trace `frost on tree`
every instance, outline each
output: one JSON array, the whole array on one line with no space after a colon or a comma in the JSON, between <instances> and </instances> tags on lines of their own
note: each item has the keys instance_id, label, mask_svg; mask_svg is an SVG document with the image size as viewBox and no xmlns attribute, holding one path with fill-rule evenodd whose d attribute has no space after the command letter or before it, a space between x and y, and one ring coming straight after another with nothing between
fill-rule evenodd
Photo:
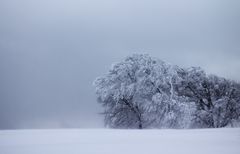
<instances>
[{"instance_id":1,"label":"frost on tree","mask_svg":"<svg viewBox=\"0 0 240 154\"><path fill-rule=\"evenodd\" d=\"M105 125L112 128L181 128L204 127L224 127L232 124L233 121L239 121L240 113L240 85L233 81L228 80L212 75L208 75L200 68L194 67L185 69L172 65L166 63L158 59L150 57L149 55L137 54L125 58L122 62L114 64L108 73L96 79L94 83L98 100L104 108Z\"/></svg>"},{"instance_id":2,"label":"frost on tree","mask_svg":"<svg viewBox=\"0 0 240 154\"><path fill-rule=\"evenodd\" d=\"M174 86L179 79L177 74L178 67L167 64L164 62L146 55L137 55L137 54L126 58L126 59L121 62L113 65L109 72L105 75L96 79L94 83L96 87L96 93L98 98L98 102L102 104L104 107L105 124L110 127L115 128L136 128L167 127L180 127L180 117L182 119L185 105L179 101L180 97L177 96L175 91Z\"/></svg>"},{"instance_id":3,"label":"frost on tree","mask_svg":"<svg viewBox=\"0 0 240 154\"><path fill-rule=\"evenodd\" d=\"M212 75L208 75L200 68L192 67L186 71L185 75L182 81L179 85L178 91L179 95L185 96L189 102L194 102L196 106L196 111L193 116L194 116L194 121L197 126L195 127L202 127L213 128L224 127L230 124L231 125L233 120L239 120L240 108L240 91L239 84L233 81L228 80Z\"/></svg>"}]
</instances>

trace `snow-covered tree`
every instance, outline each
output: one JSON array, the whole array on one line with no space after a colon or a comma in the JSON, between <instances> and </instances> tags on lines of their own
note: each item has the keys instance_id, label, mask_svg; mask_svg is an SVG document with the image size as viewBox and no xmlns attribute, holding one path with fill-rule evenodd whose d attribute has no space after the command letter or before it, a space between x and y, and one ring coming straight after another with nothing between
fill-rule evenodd
<instances>
[{"instance_id":1,"label":"snow-covered tree","mask_svg":"<svg viewBox=\"0 0 240 154\"><path fill-rule=\"evenodd\" d=\"M94 83L96 90L98 101L104 108L105 125L114 128L179 128L202 127L224 127L228 125L231 125L234 120L240 120L240 84L229 80L212 75L207 75L200 67L193 67L186 69L180 68L180 67L168 64L156 58L153 58L145 54L135 54L126 58L122 61L113 65L111 69L104 75L96 79Z\"/></svg>"},{"instance_id":2,"label":"snow-covered tree","mask_svg":"<svg viewBox=\"0 0 240 154\"><path fill-rule=\"evenodd\" d=\"M196 106L196 111L194 115L195 121L198 127L205 127L212 128L223 127L231 123L233 119L239 119L239 96L240 98L239 88L237 88L237 83L212 75L208 75L200 68L192 67L186 71L184 78L178 87L178 94L182 96L186 96L189 102L194 102Z\"/></svg>"},{"instance_id":3,"label":"snow-covered tree","mask_svg":"<svg viewBox=\"0 0 240 154\"><path fill-rule=\"evenodd\" d=\"M214 127L224 127L228 125L231 125L233 120L238 120L240 116L240 89L239 84L233 81L227 80L226 79L215 76L209 76L209 80L211 87L212 98L213 104L213 110L212 112L214 120Z\"/></svg>"},{"instance_id":4,"label":"snow-covered tree","mask_svg":"<svg viewBox=\"0 0 240 154\"><path fill-rule=\"evenodd\" d=\"M177 71L178 67L170 65L162 61L144 54L137 54L130 56L121 62L114 65L107 74L101 77L97 78L94 84L96 87L96 93L99 101L104 107L105 124L114 128L138 128L163 127L179 127L177 121L181 116L180 112L182 112L181 107L177 100L179 99L174 90L174 83L178 80Z\"/></svg>"}]
</instances>

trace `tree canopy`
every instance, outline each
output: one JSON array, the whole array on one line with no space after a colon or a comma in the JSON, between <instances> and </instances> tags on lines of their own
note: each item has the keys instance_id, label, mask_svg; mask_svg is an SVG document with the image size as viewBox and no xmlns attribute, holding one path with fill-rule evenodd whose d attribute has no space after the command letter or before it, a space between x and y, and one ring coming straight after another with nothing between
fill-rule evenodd
<instances>
[{"instance_id":1,"label":"tree canopy","mask_svg":"<svg viewBox=\"0 0 240 154\"><path fill-rule=\"evenodd\" d=\"M229 125L235 120L239 120L240 112L240 87L238 83L212 75L207 75L201 68L193 67L185 69L174 65L171 65L156 58L151 57L146 54L136 54L126 57L124 60L118 63L114 64L107 74L97 78L94 82L98 102L103 106L104 110L103 114L105 119L105 125L112 128L181 128L204 127L223 127Z\"/></svg>"}]
</instances>

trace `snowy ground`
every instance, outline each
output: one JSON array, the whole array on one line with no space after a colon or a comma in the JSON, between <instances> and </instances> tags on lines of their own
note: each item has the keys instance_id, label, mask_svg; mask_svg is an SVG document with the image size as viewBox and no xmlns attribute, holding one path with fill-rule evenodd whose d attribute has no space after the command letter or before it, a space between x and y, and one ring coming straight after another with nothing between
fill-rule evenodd
<instances>
[{"instance_id":1,"label":"snowy ground","mask_svg":"<svg viewBox=\"0 0 240 154\"><path fill-rule=\"evenodd\" d=\"M225 154L240 154L240 128L228 128L224 129L178 130L120 130L98 129L87 129L51 130L28 130L6 131L0 131L0 154L174 154Z\"/></svg>"}]
</instances>

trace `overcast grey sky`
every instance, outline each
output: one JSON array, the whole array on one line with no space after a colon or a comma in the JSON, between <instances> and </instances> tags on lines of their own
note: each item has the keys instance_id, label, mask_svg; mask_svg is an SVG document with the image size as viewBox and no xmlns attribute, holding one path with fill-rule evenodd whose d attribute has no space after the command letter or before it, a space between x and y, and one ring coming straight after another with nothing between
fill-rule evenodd
<instances>
[{"instance_id":1,"label":"overcast grey sky","mask_svg":"<svg viewBox=\"0 0 240 154\"><path fill-rule=\"evenodd\" d=\"M232 79L240 81L240 0L234 0L148 0L0 0L0 129L37 128L70 128L74 127L89 128L103 127L103 120L99 114L101 107L97 104L92 83L96 77L105 73L112 63L116 62L133 53L147 53L170 63L185 67L192 66L200 66L208 72Z\"/></svg>"}]
</instances>

